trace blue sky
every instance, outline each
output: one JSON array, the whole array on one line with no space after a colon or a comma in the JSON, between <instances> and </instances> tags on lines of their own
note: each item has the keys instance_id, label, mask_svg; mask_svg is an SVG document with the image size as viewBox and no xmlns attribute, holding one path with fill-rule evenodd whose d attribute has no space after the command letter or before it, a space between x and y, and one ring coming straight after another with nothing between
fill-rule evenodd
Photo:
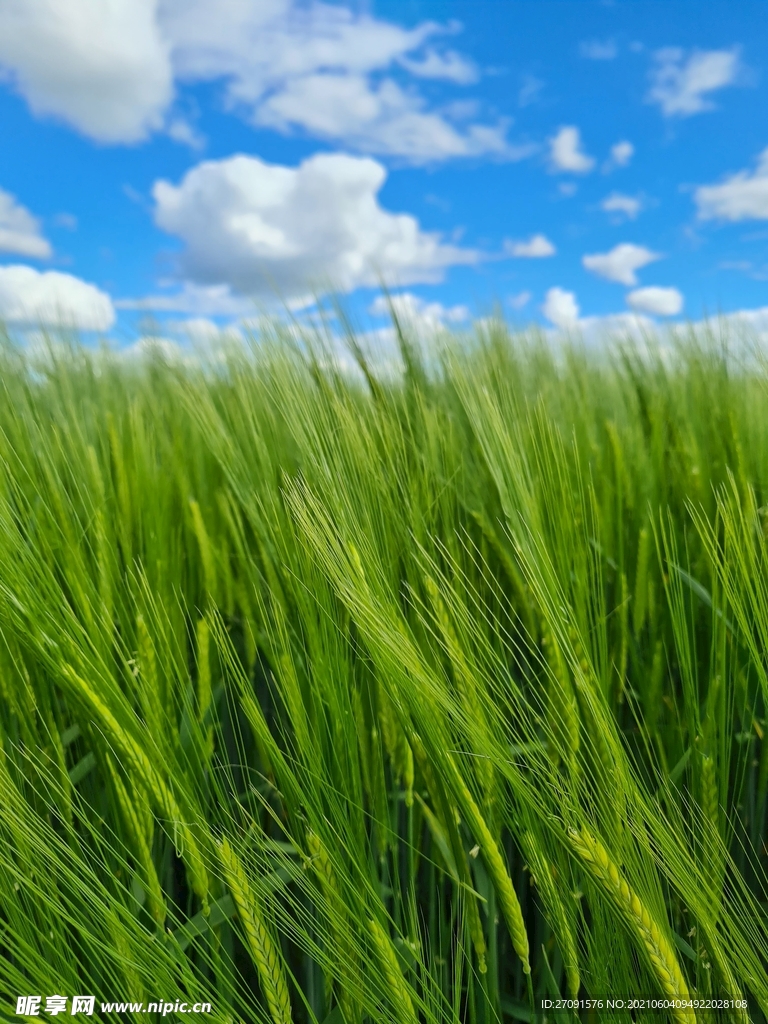
<instances>
[{"instance_id":1,"label":"blue sky","mask_svg":"<svg viewBox=\"0 0 768 1024\"><path fill-rule=\"evenodd\" d=\"M384 278L404 313L426 326L457 325L500 306L511 321L585 331L684 321L723 312L768 331L768 84L768 32L764 0L473 0L469 2L378 0L365 4L268 0L3 0L0 20L0 317L20 328L63 320L126 343L147 330L150 316L164 336L206 335L216 326L233 328L281 301L301 315L322 290L336 289L361 324L385 322L376 282Z\"/></svg>"}]
</instances>

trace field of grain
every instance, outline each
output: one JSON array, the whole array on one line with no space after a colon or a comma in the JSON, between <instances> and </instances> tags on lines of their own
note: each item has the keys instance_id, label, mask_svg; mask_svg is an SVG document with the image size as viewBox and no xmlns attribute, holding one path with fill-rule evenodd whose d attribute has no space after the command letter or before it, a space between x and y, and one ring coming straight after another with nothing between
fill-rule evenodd
<instances>
[{"instance_id":1,"label":"field of grain","mask_svg":"<svg viewBox=\"0 0 768 1024\"><path fill-rule=\"evenodd\" d=\"M617 339L607 352L558 347L486 322L471 341L421 344L401 331L402 374L379 373L351 337L344 371L320 342L297 347L279 331L207 365L149 353L133 360L60 342L33 359L6 344L0 357L0 982L3 1019L13 1019L17 997L61 995L93 994L102 1019L148 1020L138 1004L211 1002L203 1021L328 1024L526 1021L649 1019L627 1007L631 998L665 1002L653 1020L763 1020L768 1013L766 839L768 756L768 373L759 358L730 353L716 333L641 346ZM553 1011L557 1000L597 1000L592 1009ZM100 1003L135 1002L134 1010L99 1010ZM711 998L726 1004L717 1010L690 1008Z\"/></svg>"}]
</instances>

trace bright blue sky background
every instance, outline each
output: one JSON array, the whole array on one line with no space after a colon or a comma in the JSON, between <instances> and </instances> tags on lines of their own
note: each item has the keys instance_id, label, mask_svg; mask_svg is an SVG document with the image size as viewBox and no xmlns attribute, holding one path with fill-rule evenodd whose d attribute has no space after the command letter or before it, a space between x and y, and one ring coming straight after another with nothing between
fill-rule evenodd
<instances>
[{"instance_id":1,"label":"bright blue sky background","mask_svg":"<svg viewBox=\"0 0 768 1024\"><path fill-rule=\"evenodd\" d=\"M167 336L205 335L213 325L236 324L279 294L297 309L322 287L335 285L362 322L383 323L375 280L382 273L407 314L428 326L486 313L499 302L510 319L585 330L630 326L635 315L661 324L723 311L768 331L768 34L764 0L456 0L377 0L366 5L272 0L3 0L0 20L0 316L15 325L66 320L126 342L142 332L149 311Z\"/></svg>"}]
</instances>

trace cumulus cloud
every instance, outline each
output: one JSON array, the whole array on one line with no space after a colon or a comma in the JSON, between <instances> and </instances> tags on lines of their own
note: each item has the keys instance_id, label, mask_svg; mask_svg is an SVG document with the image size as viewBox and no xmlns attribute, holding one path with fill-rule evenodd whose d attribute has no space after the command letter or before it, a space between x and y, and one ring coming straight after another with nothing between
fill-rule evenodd
<instances>
[{"instance_id":1,"label":"cumulus cloud","mask_svg":"<svg viewBox=\"0 0 768 1024\"><path fill-rule=\"evenodd\" d=\"M115 300L115 308L135 311L180 313L200 317L225 316L236 317L255 313L255 306L253 300L234 294L229 284L201 285L190 282L185 282L180 286L157 294L139 298L128 298Z\"/></svg>"},{"instance_id":2,"label":"cumulus cloud","mask_svg":"<svg viewBox=\"0 0 768 1024\"><path fill-rule=\"evenodd\" d=\"M526 241L515 241L507 240L504 244L504 249L507 254L513 257L524 258L544 258L552 256L556 253L556 249L552 242L543 234L534 234Z\"/></svg>"},{"instance_id":3,"label":"cumulus cloud","mask_svg":"<svg viewBox=\"0 0 768 1024\"><path fill-rule=\"evenodd\" d=\"M727 315L727 319L743 324L764 333L768 336L768 306L747 310L740 310Z\"/></svg>"},{"instance_id":4,"label":"cumulus cloud","mask_svg":"<svg viewBox=\"0 0 768 1024\"><path fill-rule=\"evenodd\" d=\"M562 330L574 329L578 324L580 308L577 302L575 293L563 289L559 287L552 287L547 291L544 302L541 308L544 316L556 327Z\"/></svg>"},{"instance_id":5,"label":"cumulus cloud","mask_svg":"<svg viewBox=\"0 0 768 1024\"><path fill-rule=\"evenodd\" d=\"M754 171L743 170L726 178L719 184L702 186L696 189L694 196L698 209L698 216L702 219L716 219L730 221L737 221L751 219L768 219L768 147L760 154Z\"/></svg>"},{"instance_id":6,"label":"cumulus cloud","mask_svg":"<svg viewBox=\"0 0 768 1024\"><path fill-rule=\"evenodd\" d=\"M641 313L629 313L624 312L580 318L576 326L579 334L586 344L598 344L616 339L629 337L641 341L656 330L656 324L652 319Z\"/></svg>"},{"instance_id":7,"label":"cumulus cloud","mask_svg":"<svg viewBox=\"0 0 768 1024\"><path fill-rule=\"evenodd\" d=\"M159 127L174 92L169 47L157 29L157 0L69 0L4 0L0 7L0 66L37 115L54 115L87 135L106 142L135 142Z\"/></svg>"},{"instance_id":8,"label":"cumulus cloud","mask_svg":"<svg viewBox=\"0 0 768 1024\"><path fill-rule=\"evenodd\" d=\"M542 311L553 327L548 333L555 340L562 331L570 335L577 334L587 345L593 345L621 337L629 336L639 340L653 331L655 326L654 321L642 313L618 313L581 317L575 293L555 287L547 292Z\"/></svg>"},{"instance_id":9,"label":"cumulus cloud","mask_svg":"<svg viewBox=\"0 0 768 1024\"><path fill-rule=\"evenodd\" d=\"M660 254L653 252L645 247L629 243L621 243L606 253L584 255L582 259L582 265L588 270L608 280L634 287L637 283L636 271L652 262L661 258Z\"/></svg>"},{"instance_id":10,"label":"cumulus cloud","mask_svg":"<svg viewBox=\"0 0 768 1024\"><path fill-rule=\"evenodd\" d=\"M227 339L231 341L243 341L243 332L238 324L228 324L222 325L207 317L192 317L179 320L171 320L164 323L164 328L181 338L191 342L193 346L207 347Z\"/></svg>"},{"instance_id":11,"label":"cumulus cloud","mask_svg":"<svg viewBox=\"0 0 768 1024\"><path fill-rule=\"evenodd\" d=\"M441 80L463 87L479 76L472 62L440 42L459 27L427 21L408 29L359 9L317 0L87 0L5 0L0 6L0 73L11 80L36 113L57 116L89 136L108 143L134 142L163 127L178 141L196 148L204 141L184 119L173 115L174 82L222 81L229 108L239 110L255 124L289 132L298 129L351 148L397 156L416 163L489 153L511 160L527 154L531 147L512 147L506 140L507 122L459 124L448 109L436 111L414 85L414 80ZM398 83L394 73L412 76L409 89Z\"/></svg>"},{"instance_id":12,"label":"cumulus cloud","mask_svg":"<svg viewBox=\"0 0 768 1024\"><path fill-rule=\"evenodd\" d=\"M95 286L72 275L55 271L40 272L31 267L23 265L0 266L0 318L8 323L35 327L56 326L86 330L105 331L114 324L115 312L110 297Z\"/></svg>"},{"instance_id":13,"label":"cumulus cloud","mask_svg":"<svg viewBox=\"0 0 768 1024\"><path fill-rule=\"evenodd\" d=\"M684 298L679 290L673 287L665 287L651 286L634 290L627 295L627 303L634 311L662 316L674 316L680 313L683 307Z\"/></svg>"},{"instance_id":14,"label":"cumulus cloud","mask_svg":"<svg viewBox=\"0 0 768 1024\"><path fill-rule=\"evenodd\" d=\"M371 153L400 156L414 163L430 163L449 158L488 154L514 159L522 158L534 150L531 146L512 147L506 140L506 124L488 125L472 124L461 130L450 123L444 115L428 111L422 97L390 80L374 84L362 75L324 73L298 77L287 82L281 90L266 97L254 114L254 119L261 125L284 131L297 126L318 137L343 141L345 146Z\"/></svg>"},{"instance_id":15,"label":"cumulus cloud","mask_svg":"<svg viewBox=\"0 0 768 1024\"><path fill-rule=\"evenodd\" d=\"M585 41L581 43L579 49L581 56L587 59L599 61L614 60L619 52L615 41L611 39L602 41L598 40Z\"/></svg>"},{"instance_id":16,"label":"cumulus cloud","mask_svg":"<svg viewBox=\"0 0 768 1024\"><path fill-rule=\"evenodd\" d=\"M577 173L587 173L594 168L595 160L583 150L579 128L575 126L563 126L558 131L549 141L550 145L550 162L553 169L559 171Z\"/></svg>"},{"instance_id":17,"label":"cumulus cloud","mask_svg":"<svg viewBox=\"0 0 768 1024\"><path fill-rule=\"evenodd\" d=\"M621 140L613 145L610 150L609 158L603 170L609 171L619 167L623 167L628 166L635 152L635 148L633 144L627 140Z\"/></svg>"},{"instance_id":18,"label":"cumulus cloud","mask_svg":"<svg viewBox=\"0 0 768 1024\"><path fill-rule=\"evenodd\" d=\"M119 351L119 357L126 361L148 358L154 360L161 360L171 364L188 362L189 355L178 342L172 339L159 336L145 335Z\"/></svg>"},{"instance_id":19,"label":"cumulus cloud","mask_svg":"<svg viewBox=\"0 0 768 1024\"><path fill-rule=\"evenodd\" d=\"M473 265L480 260L479 252L444 242L440 233L422 231L414 216L390 213L379 204L378 194L386 178L386 169L374 159L338 154L315 154L295 168L267 163L255 157L239 155L223 160L203 162L189 171L177 186L161 179L153 187L156 224L187 243L180 264L184 277L199 285L227 285L246 295L291 298L316 288L322 291L329 287L345 291L378 283L380 278L403 285L441 280L447 267L457 264Z\"/></svg>"},{"instance_id":20,"label":"cumulus cloud","mask_svg":"<svg viewBox=\"0 0 768 1024\"><path fill-rule=\"evenodd\" d=\"M709 337L713 335L727 338L729 351L746 355L757 355L760 365L765 367L766 363L765 351L768 346L768 305L763 307L740 309L694 322L689 326L697 332Z\"/></svg>"},{"instance_id":21,"label":"cumulus cloud","mask_svg":"<svg viewBox=\"0 0 768 1024\"><path fill-rule=\"evenodd\" d=\"M380 295L368 306L368 311L374 318L384 318L386 323L366 331L356 332L356 340L366 354L366 359L379 378L397 379L404 372L396 330L391 320L390 304L400 324L417 345L445 331L464 329L470 319L470 310L464 305L447 306L437 301L431 302L409 291L401 291L388 296ZM329 354L337 370L360 378L360 367L350 355L347 340L339 336L330 336ZM299 343L303 341L302 330L299 326L297 336ZM476 329L478 322L473 320L472 327Z\"/></svg>"},{"instance_id":22,"label":"cumulus cloud","mask_svg":"<svg viewBox=\"0 0 768 1024\"><path fill-rule=\"evenodd\" d=\"M166 130L169 137L175 141L197 151L204 149L206 142L205 137L186 119L181 117L171 119L167 126Z\"/></svg>"},{"instance_id":23,"label":"cumulus cloud","mask_svg":"<svg viewBox=\"0 0 768 1024\"><path fill-rule=\"evenodd\" d=\"M477 80L477 68L455 50L440 50L440 37L457 28L426 21L410 29L339 4L272 0L257 4L236 0L165 0L161 5L161 24L174 45L173 58L179 77L189 81L224 79L230 104L241 108L255 124L287 132L298 129L365 152L398 156L416 163L489 153L513 159L527 153L506 143L506 123L457 125L446 111L432 111L423 95L415 88L403 88L390 72L405 71L416 78L440 80L463 86Z\"/></svg>"},{"instance_id":24,"label":"cumulus cloud","mask_svg":"<svg viewBox=\"0 0 768 1024\"><path fill-rule=\"evenodd\" d=\"M33 258L49 258L52 252L50 243L41 235L39 221L9 193L0 188L0 252L8 252Z\"/></svg>"},{"instance_id":25,"label":"cumulus cloud","mask_svg":"<svg viewBox=\"0 0 768 1024\"><path fill-rule=\"evenodd\" d=\"M410 72L418 77L429 79L447 80L459 84L470 84L478 80L479 76L476 66L462 55L452 50L441 53L429 48L424 57L416 60L401 58L400 63Z\"/></svg>"},{"instance_id":26,"label":"cumulus cloud","mask_svg":"<svg viewBox=\"0 0 768 1024\"><path fill-rule=\"evenodd\" d=\"M700 51L694 51L686 57L685 51L679 48L672 47L659 50L654 55L654 66L650 73L651 87L647 95L647 100L658 105L666 117L684 117L712 109L714 105L709 97L711 93L734 83L740 71L739 49Z\"/></svg>"},{"instance_id":27,"label":"cumulus cloud","mask_svg":"<svg viewBox=\"0 0 768 1024\"><path fill-rule=\"evenodd\" d=\"M604 198L600 205L602 210L612 215L614 220L620 221L625 218L633 220L637 217L642 207L642 203L639 198L616 192L614 192Z\"/></svg>"},{"instance_id":28,"label":"cumulus cloud","mask_svg":"<svg viewBox=\"0 0 768 1024\"><path fill-rule=\"evenodd\" d=\"M764 345L768 344L768 306L738 310L720 317L719 319L723 327L748 339L756 339ZM699 326L712 326L710 325L700 324Z\"/></svg>"},{"instance_id":29,"label":"cumulus cloud","mask_svg":"<svg viewBox=\"0 0 768 1024\"><path fill-rule=\"evenodd\" d=\"M368 309L373 316L390 316L390 302L397 317L404 323L418 331L433 333L443 327L467 321L470 317L470 310L464 305L445 306L439 302L429 302L410 292L402 292L389 296L378 296Z\"/></svg>"},{"instance_id":30,"label":"cumulus cloud","mask_svg":"<svg viewBox=\"0 0 768 1024\"><path fill-rule=\"evenodd\" d=\"M323 69L347 70L356 74L385 69L395 61L411 58L433 39L446 32L445 27L429 21L408 29L347 6L319 2L297 3L293 0L188 0L161 0L159 18L165 35L173 41L175 66L180 77L193 80L226 78L230 97L254 102L270 88L278 88L288 77L313 73ZM445 69L451 78L455 72L449 62Z\"/></svg>"}]
</instances>

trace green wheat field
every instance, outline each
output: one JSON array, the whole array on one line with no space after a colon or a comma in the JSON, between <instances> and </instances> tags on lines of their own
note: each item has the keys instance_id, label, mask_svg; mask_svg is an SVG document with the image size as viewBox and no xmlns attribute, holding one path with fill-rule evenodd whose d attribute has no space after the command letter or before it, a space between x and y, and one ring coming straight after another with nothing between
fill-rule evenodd
<instances>
[{"instance_id":1,"label":"green wheat field","mask_svg":"<svg viewBox=\"0 0 768 1024\"><path fill-rule=\"evenodd\" d=\"M638 344L618 338L605 350L551 344L490 321L465 338L423 342L399 328L400 373L368 361L352 331L340 362L321 332L300 344L278 326L212 360L172 360L155 350L132 358L59 340L32 356L5 340L0 365L0 1016L13 1021L18 997L53 996L94 995L97 1019L147 1021L150 1002L212 1005L197 1021L278 1024L490 1024L497 1021L768 1020L766 829L768 785L768 368L756 350L726 344L718 329Z\"/></svg>"}]
</instances>

